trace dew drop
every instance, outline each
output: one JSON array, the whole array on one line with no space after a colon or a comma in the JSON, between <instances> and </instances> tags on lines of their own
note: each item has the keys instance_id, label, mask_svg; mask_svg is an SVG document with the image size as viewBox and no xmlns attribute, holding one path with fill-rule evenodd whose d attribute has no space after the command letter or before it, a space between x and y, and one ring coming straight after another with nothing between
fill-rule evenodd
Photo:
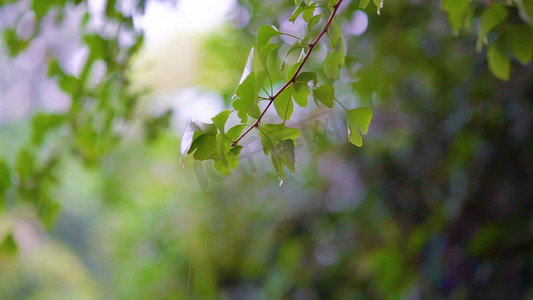
<instances>
[{"instance_id":1,"label":"dew drop","mask_svg":"<svg viewBox=\"0 0 533 300\"><path fill-rule=\"evenodd\" d=\"M281 187L284 182L281 178L280 181L279 186Z\"/></svg>"}]
</instances>

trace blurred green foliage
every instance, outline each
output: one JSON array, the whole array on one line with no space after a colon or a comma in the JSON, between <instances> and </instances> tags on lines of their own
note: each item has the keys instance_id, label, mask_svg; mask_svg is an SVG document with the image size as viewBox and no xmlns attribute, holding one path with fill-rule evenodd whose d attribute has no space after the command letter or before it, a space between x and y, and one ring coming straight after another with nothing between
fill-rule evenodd
<instances>
[{"instance_id":1,"label":"blurred green foliage","mask_svg":"<svg viewBox=\"0 0 533 300\"><path fill-rule=\"evenodd\" d=\"M385 1L378 17L375 6L366 7L370 27L361 37L345 34L346 61L334 83L335 97L349 109L362 105L372 107L375 116L362 149L334 141L326 128L312 135L294 161L286 160L285 165L295 164L296 175L285 177L285 184L279 188L277 176L261 154L241 159L240 170L230 177L217 177L210 164L197 165L187 158L183 170L178 157L179 141L167 128L171 114L143 119L143 137L125 139L110 130L116 120L133 118L137 96L127 92L129 59L141 42L124 50L115 40L89 34L84 40L91 54L80 76L67 75L51 58L49 71L73 100L71 109L64 115L37 112L28 127L3 125L0 174L0 290L0 299L153 299L286 299L530 299L533 295L533 105L533 67L531 63L531 1L490 1ZM220 92L229 103L259 26L270 23L279 28L294 12L294 1L240 1L240 8L249 16L243 27L229 25L207 40L201 84ZM108 70L105 79L89 90L85 77L95 60L105 60ZM362 2L350 1L340 10L339 29L346 29ZM24 43L6 30L9 54L24 50ZM312 61L307 70L329 77L322 61ZM108 17L127 24L131 22L108 5ZM38 1L44 14L66 2L50 1L50 8ZM367 128L347 117L353 133ZM200 192L200 176L208 178L209 189ZM273 78L286 78L278 68L272 68ZM11 142L19 144L16 150L8 151ZM48 224L50 233L43 231L41 223Z\"/></svg>"}]
</instances>

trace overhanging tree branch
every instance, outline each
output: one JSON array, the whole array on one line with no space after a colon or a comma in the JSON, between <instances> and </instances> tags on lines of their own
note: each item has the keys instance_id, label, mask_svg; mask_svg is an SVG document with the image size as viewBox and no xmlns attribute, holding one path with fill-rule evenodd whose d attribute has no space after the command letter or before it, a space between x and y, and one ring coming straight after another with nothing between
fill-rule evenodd
<instances>
[{"instance_id":1,"label":"overhanging tree branch","mask_svg":"<svg viewBox=\"0 0 533 300\"><path fill-rule=\"evenodd\" d=\"M245 131L234 141L231 144L232 147L236 146L239 141L245 136L253 129L259 126L260 122L272 104L280 94L292 84L294 83L297 77L300 73L303 67L309 58L311 53L316 45L328 30L337 12L339 7L343 0L338 0L338 2L333 5L333 10L326 23L320 32L314 40L308 45L309 49L302 60L301 63L293 76L285 84L277 93L270 97L269 102L257 120Z\"/></svg>"}]
</instances>

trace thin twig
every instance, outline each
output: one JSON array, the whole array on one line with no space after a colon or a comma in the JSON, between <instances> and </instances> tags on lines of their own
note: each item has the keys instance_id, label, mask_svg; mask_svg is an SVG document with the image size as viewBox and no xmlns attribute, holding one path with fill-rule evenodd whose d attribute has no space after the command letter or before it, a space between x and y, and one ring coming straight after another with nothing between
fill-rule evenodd
<instances>
[{"instance_id":1,"label":"thin twig","mask_svg":"<svg viewBox=\"0 0 533 300\"><path fill-rule=\"evenodd\" d=\"M287 88L294 83L296 78L309 58L311 53L316 45L322 37L327 31L339 7L343 0L339 0L334 6L333 4L333 10L326 23L322 29L315 39L308 45L309 49L305 55L300 65L295 73L276 94L270 97L270 101L260 115L253 125L240 135L236 140L231 143L231 146L235 146L241 139L249 133L252 129L257 127L269 108L272 104L275 99Z\"/></svg>"}]
</instances>

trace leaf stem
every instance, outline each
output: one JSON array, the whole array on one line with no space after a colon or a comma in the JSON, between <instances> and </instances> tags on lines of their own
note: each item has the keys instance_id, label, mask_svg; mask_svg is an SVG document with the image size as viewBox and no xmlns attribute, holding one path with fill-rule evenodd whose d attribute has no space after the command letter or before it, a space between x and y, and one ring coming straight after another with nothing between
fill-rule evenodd
<instances>
[{"instance_id":1,"label":"leaf stem","mask_svg":"<svg viewBox=\"0 0 533 300\"><path fill-rule=\"evenodd\" d=\"M296 78L309 58L311 53L316 45L327 31L332 22L334 17L337 12L339 7L343 0L338 0L336 4L333 5L333 10L326 23L320 32L314 40L308 45L309 49L305 55L300 65L293 76L285 84L277 93L270 97L270 101L260 115L257 120L253 123L251 127L244 132L234 141L231 144L232 148L234 146L245 136L254 128L258 126L260 122L276 98L287 88L293 83L294 83Z\"/></svg>"}]
</instances>

